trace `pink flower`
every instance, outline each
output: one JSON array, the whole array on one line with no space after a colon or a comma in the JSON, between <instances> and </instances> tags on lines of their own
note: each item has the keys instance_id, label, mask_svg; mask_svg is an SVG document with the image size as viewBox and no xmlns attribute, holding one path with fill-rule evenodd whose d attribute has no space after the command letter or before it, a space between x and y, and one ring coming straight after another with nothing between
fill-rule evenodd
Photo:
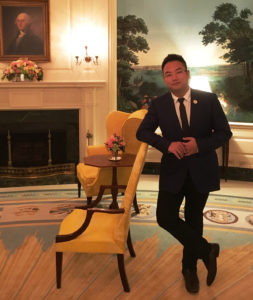
<instances>
[{"instance_id":1,"label":"pink flower","mask_svg":"<svg viewBox=\"0 0 253 300\"><path fill-rule=\"evenodd\" d=\"M109 148L113 147L113 143L110 139L107 143L107 145Z\"/></svg>"},{"instance_id":2,"label":"pink flower","mask_svg":"<svg viewBox=\"0 0 253 300\"><path fill-rule=\"evenodd\" d=\"M115 134L109 138L105 144L106 147L108 151L115 152L120 151L120 150L124 152L125 148L125 143L123 139Z\"/></svg>"}]
</instances>

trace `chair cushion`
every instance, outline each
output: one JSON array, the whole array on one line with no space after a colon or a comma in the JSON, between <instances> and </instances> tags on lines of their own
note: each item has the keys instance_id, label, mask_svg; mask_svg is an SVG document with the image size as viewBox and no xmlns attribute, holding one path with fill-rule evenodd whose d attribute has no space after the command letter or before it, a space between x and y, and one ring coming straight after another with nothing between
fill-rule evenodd
<instances>
[{"instance_id":1,"label":"chair cushion","mask_svg":"<svg viewBox=\"0 0 253 300\"><path fill-rule=\"evenodd\" d=\"M88 185L93 183L97 178L100 171L100 169L96 167L90 166L88 166L83 163L79 163L77 166L77 176L80 182L86 181L85 182L85 184Z\"/></svg>"},{"instance_id":2,"label":"chair cushion","mask_svg":"<svg viewBox=\"0 0 253 300\"><path fill-rule=\"evenodd\" d=\"M114 240L114 236L115 228L119 222L120 218L124 215L122 214L94 213L90 223L87 229L79 236L71 241L65 242L56 243L56 251L61 252L67 252L104 253L119 253L123 254L125 249L125 245ZM80 228L86 217L86 211L79 209L74 209L62 222L60 227L59 234L62 235L68 234L73 232Z\"/></svg>"}]
</instances>

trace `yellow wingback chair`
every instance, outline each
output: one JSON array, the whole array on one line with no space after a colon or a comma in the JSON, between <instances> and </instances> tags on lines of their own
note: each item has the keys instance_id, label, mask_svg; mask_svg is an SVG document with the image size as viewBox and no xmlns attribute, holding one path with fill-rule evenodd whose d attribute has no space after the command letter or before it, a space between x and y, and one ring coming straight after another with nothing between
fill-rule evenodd
<instances>
[{"instance_id":1,"label":"yellow wingback chair","mask_svg":"<svg viewBox=\"0 0 253 300\"><path fill-rule=\"evenodd\" d=\"M114 133L123 137L126 143L125 153L136 154L140 146L140 142L136 138L136 132L147 111L148 110L143 109L130 113L115 111L111 112L107 117L106 121L107 139ZM99 168L86 165L83 163L79 163L76 168L78 183L78 195L80 198L80 190L82 185L87 198L87 203L90 204L92 200L92 196L97 196L99 191L100 185L110 185L112 182L112 168ZM131 170L130 167L117 168L117 180L119 185L127 185ZM109 154L104 145L100 145L88 146L87 153L88 156L102 154ZM134 206L137 213L139 212L137 202L135 196L134 202ZM111 193L110 189L106 189L103 194L109 194ZM124 192L122 189L120 192Z\"/></svg>"},{"instance_id":2,"label":"yellow wingback chair","mask_svg":"<svg viewBox=\"0 0 253 300\"><path fill-rule=\"evenodd\" d=\"M135 258L135 252L131 240L129 225L130 225L131 207L136 191L137 185L144 163L148 145L142 142L136 157L120 208L118 209L111 209L93 208L89 206L80 207L73 210L61 223L59 233L56 237L56 268L57 288L61 287L62 264L63 252L105 253L110 254L117 254L118 264L119 271L124 291L129 292L130 290L125 270L124 259L124 253L127 245L131 256Z\"/></svg>"}]
</instances>

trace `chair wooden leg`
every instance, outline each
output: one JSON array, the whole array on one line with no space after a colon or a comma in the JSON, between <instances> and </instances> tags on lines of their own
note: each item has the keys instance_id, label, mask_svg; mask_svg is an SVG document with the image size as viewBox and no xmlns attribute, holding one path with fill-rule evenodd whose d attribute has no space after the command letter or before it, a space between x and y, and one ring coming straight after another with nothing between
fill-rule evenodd
<instances>
[{"instance_id":1,"label":"chair wooden leg","mask_svg":"<svg viewBox=\"0 0 253 300\"><path fill-rule=\"evenodd\" d=\"M136 194L135 194L133 202L133 205L136 213L139 214L140 213L139 208L137 203L137 199Z\"/></svg>"},{"instance_id":2,"label":"chair wooden leg","mask_svg":"<svg viewBox=\"0 0 253 300\"><path fill-rule=\"evenodd\" d=\"M131 256L132 257L136 257L136 256L132 243L131 238L130 231L129 229L127 240L127 244L129 252Z\"/></svg>"},{"instance_id":3,"label":"chair wooden leg","mask_svg":"<svg viewBox=\"0 0 253 300\"><path fill-rule=\"evenodd\" d=\"M130 290L126 274L125 269L124 259L124 255L122 254L117 254L118 264L119 271L123 287L124 291L126 292L130 292Z\"/></svg>"},{"instance_id":4,"label":"chair wooden leg","mask_svg":"<svg viewBox=\"0 0 253 300\"><path fill-rule=\"evenodd\" d=\"M61 252L56 252L56 277L57 285L57 289L60 289L61 287L61 283L62 267L62 263L63 253Z\"/></svg>"},{"instance_id":5,"label":"chair wooden leg","mask_svg":"<svg viewBox=\"0 0 253 300\"><path fill-rule=\"evenodd\" d=\"M88 196L90 197L87 197L87 203L88 205L91 204L92 200L92 196Z\"/></svg>"}]
</instances>

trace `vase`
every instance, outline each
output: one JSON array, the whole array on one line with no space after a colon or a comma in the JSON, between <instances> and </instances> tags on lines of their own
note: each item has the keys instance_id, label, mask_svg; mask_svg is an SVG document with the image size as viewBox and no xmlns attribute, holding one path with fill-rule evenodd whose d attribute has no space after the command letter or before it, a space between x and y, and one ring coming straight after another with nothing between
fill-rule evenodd
<instances>
[{"instance_id":1,"label":"vase","mask_svg":"<svg viewBox=\"0 0 253 300\"><path fill-rule=\"evenodd\" d=\"M16 76L12 78L11 81L14 82L21 82L21 80L20 76Z\"/></svg>"},{"instance_id":2,"label":"vase","mask_svg":"<svg viewBox=\"0 0 253 300\"><path fill-rule=\"evenodd\" d=\"M26 77L22 74L20 74L18 75L14 77L13 77L11 81L14 82L20 82L29 81L33 81L33 79L30 79Z\"/></svg>"},{"instance_id":3,"label":"vase","mask_svg":"<svg viewBox=\"0 0 253 300\"><path fill-rule=\"evenodd\" d=\"M109 160L114 161L118 161L122 159L122 157L118 155L118 151L114 151L113 153L112 151L112 157L109 158Z\"/></svg>"}]
</instances>

